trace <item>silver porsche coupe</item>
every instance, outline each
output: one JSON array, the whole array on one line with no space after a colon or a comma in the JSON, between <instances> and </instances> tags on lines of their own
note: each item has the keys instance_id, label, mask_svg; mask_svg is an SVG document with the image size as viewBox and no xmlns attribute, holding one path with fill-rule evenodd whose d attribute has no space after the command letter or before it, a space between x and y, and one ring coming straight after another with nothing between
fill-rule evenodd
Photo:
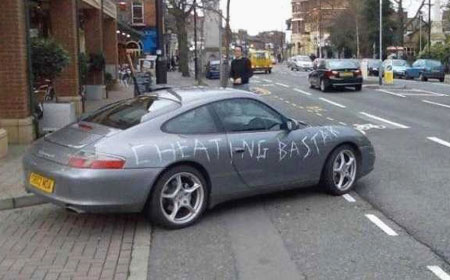
<instances>
[{"instance_id":1,"label":"silver porsche coupe","mask_svg":"<svg viewBox=\"0 0 450 280\"><path fill-rule=\"evenodd\" d=\"M350 127L342 126L312 127L304 123L287 117L270 106L256 94L232 89L189 88L185 89L168 89L111 104L82 117L79 121L36 141L23 159L26 190L58 205L77 212L145 212L154 223L170 228L181 228L191 225L199 219L206 209L228 200L265 193L308 186L318 186L334 195L341 195L351 191L358 179L372 171L374 167L375 153L371 142L360 132Z\"/></svg>"}]
</instances>

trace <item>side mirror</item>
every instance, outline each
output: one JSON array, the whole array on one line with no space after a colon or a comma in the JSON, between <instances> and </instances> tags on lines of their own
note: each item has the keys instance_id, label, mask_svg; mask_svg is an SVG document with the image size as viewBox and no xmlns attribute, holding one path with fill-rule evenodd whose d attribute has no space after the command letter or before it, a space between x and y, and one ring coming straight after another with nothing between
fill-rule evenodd
<instances>
[{"instance_id":1,"label":"side mirror","mask_svg":"<svg viewBox=\"0 0 450 280\"><path fill-rule=\"evenodd\" d=\"M286 130L291 131L295 130L299 128L299 122L293 119L288 119L285 124L285 126Z\"/></svg>"}]
</instances>

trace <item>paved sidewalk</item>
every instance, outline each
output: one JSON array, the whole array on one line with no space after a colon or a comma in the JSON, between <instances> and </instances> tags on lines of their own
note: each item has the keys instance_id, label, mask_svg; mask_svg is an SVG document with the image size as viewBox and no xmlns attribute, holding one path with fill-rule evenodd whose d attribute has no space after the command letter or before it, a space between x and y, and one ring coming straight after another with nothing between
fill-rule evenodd
<instances>
[{"instance_id":1,"label":"paved sidewalk","mask_svg":"<svg viewBox=\"0 0 450 280\"><path fill-rule=\"evenodd\" d=\"M75 214L50 204L37 205L39 206L0 211L0 280L15 279L146 279L147 269L151 237L151 228L142 214L115 215ZM0 161L0 202L6 198L16 197L25 195L21 163L22 157L28 146L22 146L10 145L8 156ZM129 98L133 96L133 87L125 88L118 86L118 90L110 91L108 100L92 101L86 102L86 111L91 111L110 103ZM193 86L197 84L193 78L182 78L180 73L168 73L168 85L179 87Z\"/></svg>"},{"instance_id":2,"label":"paved sidewalk","mask_svg":"<svg viewBox=\"0 0 450 280\"><path fill-rule=\"evenodd\" d=\"M140 215L79 215L68 212L63 209L50 205L42 205L40 206L0 212L0 279L127 279L129 272L133 243L136 233L137 222L144 222Z\"/></svg>"}]
</instances>

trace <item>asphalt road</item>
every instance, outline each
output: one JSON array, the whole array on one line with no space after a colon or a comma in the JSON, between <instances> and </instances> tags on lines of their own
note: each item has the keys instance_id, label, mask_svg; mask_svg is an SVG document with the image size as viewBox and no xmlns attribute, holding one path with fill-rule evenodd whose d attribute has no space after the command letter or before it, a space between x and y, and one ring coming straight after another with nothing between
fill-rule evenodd
<instances>
[{"instance_id":1,"label":"asphalt road","mask_svg":"<svg viewBox=\"0 0 450 280\"><path fill-rule=\"evenodd\" d=\"M157 228L153 231L149 262L149 279L446 279L450 279L450 217L450 175L450 85L398 80L392 88L380 89L369 85L360 92L348 90L323 93L308 86L306 73L289 71L285 66L277 66L271 75L255 75L251 86L264 96L271 104L293 117L314 125L333 124L348 125L364 131L374 144L377 154L375 171L360 181L349 197L331 197L313 188L252 198L223 204L208 212L197 225L183 230L169 231Z\"/></svg>"}]
</instances>

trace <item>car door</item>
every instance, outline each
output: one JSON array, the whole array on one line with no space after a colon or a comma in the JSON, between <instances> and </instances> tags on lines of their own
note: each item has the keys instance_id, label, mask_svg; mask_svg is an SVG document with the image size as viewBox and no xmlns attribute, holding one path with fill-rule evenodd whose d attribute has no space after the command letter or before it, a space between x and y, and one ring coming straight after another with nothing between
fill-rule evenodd
<instances>
[{"instance_id":1,"label":"car door","mask_svg":"<svg viewBox=\"0 0 450 280\"><path fill-rule=\"evenodd\" d=\"M264 103L257 100L244 98L235 98L214 103L213 107L219 119L227 133L228 143L232 162L237 172L245 183L251 188L274 187L278 187L301 181L303 172L300 158L305 153L306 147L302 147L301 141L299 141L295 134L283 128L286 118Z\"/></svg>"}]
</instances>

